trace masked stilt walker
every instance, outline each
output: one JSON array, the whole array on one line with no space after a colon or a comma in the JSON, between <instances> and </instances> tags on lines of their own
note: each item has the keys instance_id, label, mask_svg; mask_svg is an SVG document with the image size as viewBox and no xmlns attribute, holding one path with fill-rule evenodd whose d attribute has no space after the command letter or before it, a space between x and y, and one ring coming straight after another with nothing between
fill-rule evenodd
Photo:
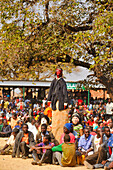
<instances>
[{"instance_id":1,"label":"masked stilt walker","mask_svg":"<svg viewBox=\"0 0 113 170\"><path fill-rule=\"evenodd\" d=\"M64 79L62 77L62 71L64 71L60 68L57 68L55 73L56 77L52 82L50 88L48 96L48 102L51 101L52 109L52 132L57 140L60 141L61 134L63 133L63 128L66 123L68 123L68 111L65 109L68 103L68 97L66 83Z\"/></svg>"}]
</instances>

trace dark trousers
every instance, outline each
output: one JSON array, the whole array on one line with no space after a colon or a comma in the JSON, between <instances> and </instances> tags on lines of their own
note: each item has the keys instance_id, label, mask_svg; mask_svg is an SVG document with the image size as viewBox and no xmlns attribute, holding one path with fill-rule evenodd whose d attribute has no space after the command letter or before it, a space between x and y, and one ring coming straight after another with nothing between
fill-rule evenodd
<instances>
[{"instance_id":1,"label":"dark trousers","mask_svg":"<svg viewBox=\"0 0 113 170\"><path fill-rule=\"evenodd\" d=\"M91 155L85 158L85 162L86 161L92 165L101 163L102 161L107 159L107 152L104 148L100 147L98 150L98 151Z\"/></svg>"},{"instance_id":2,"label":"dark trousers","mask_svg":"<svg viewBox=\"0 0 113 170\"><path fill-rule=\"evenodd\" d=\"M113 116L108 114L105 114L105 120L112 119L113 119Z\"/></svg>"},{"instance_id":3,"label":"dark trousers","mask_svg":"<svg viewBox=\"0 0 113 170\"><path fill-rule=\"evenodd\" d=\"M29 152L29 148L27 144L23 141L24 142L21 142L19 146L20 148L21 153L22 151L22 156L28 156Z\"/></svg>"},{"instance_id":4,"label":"dark trousers","mask_svg":"<svg viewBox=\"0 0 113 170\"><path fill-rule=\"evenodd\" d=\"M0 137L9 137L11 135L9 134L0 134Z\"/></svg>"},{"instance_id":5,"label":"dark trousers","mask_svg":"<svg viewBox=\"0 0 113 170\"><path fill-rule=\"evenodd\" d=\"M45 154L44 152L41 159L42 164L43 163L50 163L51 165L52 161L52 151L50 150L46 150Z\"/></svg>"},{"instance_id":6,"label":"dark trousers","mask_svg":"<svg viewBox=\"0 0 113 170\"><path fill-rule=\"evenodd\" d=\"M43 163L50 163L51 165L52 161L52 151L50 150L46 150L46 152L45 153L41 153L38 155L37 153L37 156L41 156L40 162ZM32 153L32 155L34 159L35 161L36 159L36 154L34 153Z\"/></svg>"},{"instance_id":7,"label":"dark trousers","mask_svg":"<svg viewBox=\"0 0 113 170\"><path fill-rule=\"evenodd\" d=\"M22 156L28 156L30 152L29 153L29 149L30 149L28 145L27 145L24 141L20 143L19 148L20 146L20 151L22 152ZM33 149L32 153L34 156L36 161L38 161L39 160L35 149L34 151Z\"/></svg>"}]
</instances>

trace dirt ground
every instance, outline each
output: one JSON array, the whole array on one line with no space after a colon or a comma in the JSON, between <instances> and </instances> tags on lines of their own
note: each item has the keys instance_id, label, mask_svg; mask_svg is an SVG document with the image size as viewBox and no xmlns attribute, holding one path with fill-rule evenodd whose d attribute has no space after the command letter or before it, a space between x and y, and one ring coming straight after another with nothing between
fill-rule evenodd
<instances>
[{"instance_id":1,"label":"dirt ground","mask_svg":"<svg viewBox=\"0 0 113 170\"><path fill-rule=\"evenodd\" d=\"M24 160L20 158L12 158L11 155L0 155L0 170L38 170L36 169L41 170L85 170L87 169L83 166L71 167L73 168L67 167L62 167L58 165L43 164L42 166L34 165L33 165L30 163L34 160L31 158ZM6 141L6 138L0 138L0 148L1 148L5 145Z\"/></svg>"}]
</instances>

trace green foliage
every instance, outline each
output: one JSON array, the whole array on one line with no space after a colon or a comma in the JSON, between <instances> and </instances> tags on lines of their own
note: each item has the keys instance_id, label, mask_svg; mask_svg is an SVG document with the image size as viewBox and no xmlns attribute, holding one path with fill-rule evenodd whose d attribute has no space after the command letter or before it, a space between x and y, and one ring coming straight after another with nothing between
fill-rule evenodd
<instances>
[{"instance_id":1,"label":"green foliage","mask_svg":"<svg viewBox=\"0 0 113 170\"><path fill-rule=\"evenodd\" d=\"M65 1L55 0L50 1L48 0L6 0L1 0L0 3L1 27L0 28L0 48L1 52L0 59L0 74L1 78L12 79L29 79L40 80L47 77L51 76L58 64L62 67L69 72L76 66L75 60L87 62L91 65L90 69L96 72L95 68L99 68L100 72L107 76L110 80L113 76L113 73L110 65L113 61L113 21L112 0L104 2L105 1L87 1L63 0ZM40 73L47 72L49 69L49 73L43 77L41 77ZM67 62L67 56L70 56L71 60L70 58Z\"/></svg>"}]
</instances>

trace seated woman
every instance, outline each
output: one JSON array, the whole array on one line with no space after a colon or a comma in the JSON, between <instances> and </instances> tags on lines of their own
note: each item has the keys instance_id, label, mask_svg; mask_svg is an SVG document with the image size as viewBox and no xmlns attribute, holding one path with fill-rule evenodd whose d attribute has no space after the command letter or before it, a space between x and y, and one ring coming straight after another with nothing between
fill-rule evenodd
<instances>
[{"instance_id":1,"label":"seated woman","mask_svg":"<svg viewBox=\"0 0 113 170\"><path fill-rule=\"evenodd\" d=\"M72 125L74 124L70 123L66 123L64 126L64 130L63 128L64 132L61 136L60 140L60 144L63 143L64 143L64 138L65 134L69 134L70 138L70 142L73 143L75 143L75 135L74 137L73 133L69 132L72 130Z\"/></svg>"},{"instance_id":2,"label":"seated woman","mask_svg":"<svg viewBox=\"0 0 113 170\"><path fill-rule=\"evenodd\" d=\"M83 128L80 122L80 118L79 114L75 113L72 115L72 121L74 128L73 126L74 131L78 132L77 133L78 139L80 138L81 135L82 137L83 133Z\"/></svg>"},{"instance_id":3,"label":"seated woman","mask_svg":"<svg viewBox=\"0 0 113 170\"><path fill-rule=\"evenodd\" d=\"M8 154L8 155L12 153L12 151L11 153L15 140L15 139L19 131L19 129L17 128L15 128L12 133L5 146L0 150L0 154L5 154L3 155L7 154Z\"/></svg>"}]
</instances>

